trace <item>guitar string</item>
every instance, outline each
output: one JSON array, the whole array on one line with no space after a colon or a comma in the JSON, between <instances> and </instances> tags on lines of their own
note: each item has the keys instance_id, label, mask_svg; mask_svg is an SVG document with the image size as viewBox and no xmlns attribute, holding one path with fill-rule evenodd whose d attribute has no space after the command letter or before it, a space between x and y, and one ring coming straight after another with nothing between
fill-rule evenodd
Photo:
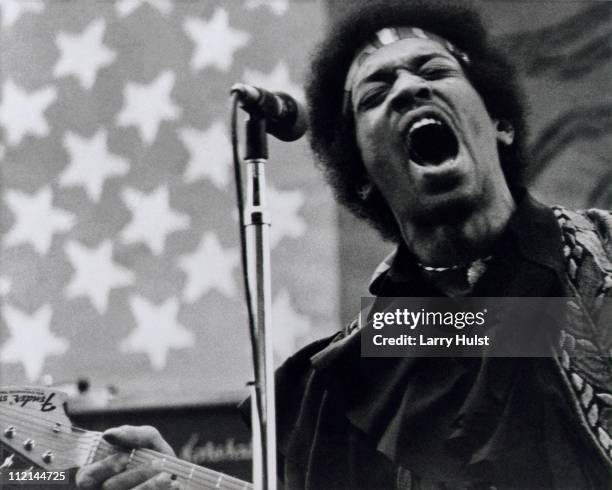
<instances>
[{"instance_id":1,"label":"guitar string","mask_svg":"<svg viewBox=\"0 0 612 490\"><path fill-rule=\"evenodd\" d=\"M33 419L39 419L42 421L37 424L47 430L50 428L48 419L34 415L22 415L23 411L12 409L14 411L13 418L21 418L26 424L33 425L31 421ZM79 432L88 437L98 438L102 434L99 432L90 431L69 425L60 423L59 430L69 435L73 432ZM100 444L108 449L114 448L111 444L100 438ZM188 463L175 457L175 459L188 467L193 463ZM162 454L149 449L142 448L142 451L150 451L151 454ZM216 475L218 473L211 470L206 470ZM91 443L85 443L85 447L90 447ZM199 467L205 470L207 468ZM228 475L227 478L233 478ZM170 458L167 455L166 458Z\"/></svg>"},{"instance_id":2,"label":"guitar string","mask_svg":"<svg viewBox=\"0 0 612 490\"><path fill-rule=\"evenodd\" d=\"M252 484L236 478L190 463L185 462L177 458L164 455L155 451L148 449L139 449L143 453L147 453L146 457L140 457L136 456L132 458L133 461L150 463L152 459L163 459L169 463L168 467L164 466L164 470L170 469L170 464L177 470L187 472L184 468L188 469L193 481L197 478L204 482L218 482L220 476L222 482L232 485L233 488L250 488ZM92 444L97 437L99 440L99 447L95 454L100 454L104 456L109 455L114 453L112 445L100 438L101 433L90 431L60 423L59 431L72 438L76 438L76 446L80 446L84 449L92 449ZM0 407L0 410L5 409L13 411L13 419L21 419L25 425L34 425L29 419L39 419L43 422L38 422L38 425L45 428L39 430L42 440L57 445L58 441L47 435L49 428L49 420L35 414L29 415L25 415L22 410L14 409L10 407ZM91 438L91 442L83 441L83 437L76 436L72 431L80 432L88 438ZM74 448L75 444L68 444L62 443L65 448ZM9 419L8 424L12 423ZM214 487L218 488L216 483ZM194 471L190 471L193 467Z\"/></svg>"},{"instance_id":3,"label":"guitar string","mask_svg":"<svg viewBox=\"0 0 612 490\"><path fill-rule=\"evenodd\" d=\"M222 481L227 488L231 484L233 488L251 488L251 484L225 474L208 470L211 474L211 478L206 480L209 481L215 480L215 482ZM172 465L181 471L186 466L189 470L194 466L196 470L205 469L196 465L186 463L176 458L168 456L170 457L164 457L163 471L168 471L172 470ZM151 458L160 459L160 453L149 449L144 448L137 451L143 453L147 453L140 456L136 452L131 461L146 463L151 462ZM109 454L113 454L111 450ZM113 447L109 445L111 449Z\"/></svg>"},{"instance_id":4,"label":"guitar string","mask_svg":"<svg viewBox=\"0 0 612 490\"><path fill-rule=\"evenodd\" d=\"M149 453L149 457L154 457L157 459L165 459L166 461L173 462L175 466L189 468L193 467L202 473L210 475L210 480L217 481L220 475L227 481L232 481L242 487L247 483L242 480L190 463L185 462L177 458L166 456L150 449L142 448L140 451ZM15 418L21 418L27 424L32 425L31 419L40 419L43 421L37 424L47 430L41 430L42 437L48 439L48 437L44 434L48 433L49 425L49 421L43 417L32 414L32 416L25 415L22 411L8 407L4 407L14 412ZM89 431L75 427L69 427L64 423L60 428L66 429L63 432L70 437L79 437L72 434L71 428L75 431L83 433L87 437L93 438L91 442L100 437L101 433ZM117 452L112 450L113 446L100 438L97 453L107 455ZM77 447L79 444L84 448L91 449L91 443L86 442L80 443L81 437L78 438ZM56 443L57 439L52 439L50 442Z\"/></svg>"},{"instance_id":5,"label":"guitar string","mask_svg":"<svg viewBox=\"0 0 612 490\"><path fill-rule=\"evenodd\" d=\"M45 434L49 429L49 427L44 431L35 427L33 423L26 421L25 424L31 426L25 428L31 431L27 434L29 439L33 439L38 446L38 441L43 440L44 442L51 443L50 447L54 449L58 448L61 449L75 448L75 445L66 445L66 442L56 440L45 440L49 438ZM0 413L0 423L6 423L8 427L18 425L13 422L20 418L20 414L16 413L16 417L9 417L7 421ZM74 460L69 458L64 457L62 452L60 456L56 456L56 461L65 461L68 463L74 463ZM4 434L4 443L11 448L12 438L7 437ZM19 429L15 435L13 437L19 437ZM37 436L34 440L32 436ZM40 433L40 439L38 436Z\"/></svg>"},{"instance_id":6,"label":"guitar string","mask_svg":"<svg viewBox=\"0 0 612 490\"><path fill-rule=\"evenodd\" d=\"M246 489L252 488L252 484L242 481L221 473L217 473L214 477L201 479L197 477L190 480L186 477L185 483L193 482L194 483L214 485L209 488L220 488L221 483L229 490L230 488L247 490ZM131 461L146 463L150 462L150 458L144 458L134 457ZM197 469L205 469L196 465L192 465L176 460L186 466L193 467ZM155 452L156 451L148 450L159 459L160 454ZM89 436L95 435L98 436L101 434L89 433L89 431L83 431ZM164 465L163 471L169 471L173 469L168 466L168 468ZM45 433L41 432L43 439L45 439ZM174 466L179 466L178 470L182 470L181 465L176 465ZM65 435L71 436L71 433L65 433ZM57 440L53 440L52 443L57 443ZM170 462L168 457L164 458ZM90 444L85 446L89 448ZM37 428L33 430L39 431ZM106 443L110 448L110 444Z\"/></svg>"},{"instance_id":7,"label":"guitar string","mask_svg":"<svg viewBox=\"0 0 612 490\"><path fill-rule=\"evenodd\" d=\"M70 458L65 456L61 452L59 455L54 451L55 458L53 464L54 462L55 467L61 466L63 468L68 468L74 465L74 460ZM33 461L42 466L44 466L44 463L37 463L34 458L32 458L30 454L20 448L19 447L19 451ZM0 439L0 442L8 447L14 447L10 445L11 440ZM57 445L56 442L58 441L53 441L51 448L56 449L63 449L62 445Z\"/></svg>"},{"instance_id":8,"label":"guitar string","mask_svg":"<svg viewBox=\"0 0 612 490\"><path fill-rule=\"evenodd\" d=\"M219 488L218 484L219 482L219 476L226 476L224 475L220 474L213 478L202 479L198 478L192 478L193 483L202 483L209 484L213 485L213 481L214 483L214 488ZM231 483L231 487L238 489L238 488L245 489L249 488L248 482L242 482L236 486L233 481ZM132 458L137 462L151 462L146 458ZM227 476L226 480L228 481L232 477ZM164 470L172 470L172 468L164 468ZM229 485L223 485L229 489L230 487ZM52 442L57 443L57 439ZM220 482L223 483L223 477ZM38 432L38 429L33 429ZM43 439L45 439L43 432ZM65 435L70 435L69 433ZM189 480L186 481L189 482Z\"/></svg>"},{"instance_id":9,"label":"guitar string","mask_svg":"<svg viewBox=\"0 0 612 490\"><path fill-rule=\"evenodd\" d=\"M152 450L141 449L140 451L149 451L148 457L138 459L143 462L151 462L151 458L158 459L163 459L176 466L180 471L184 467L191 469L193 466L194 472L188 472L193 477L200 478L200 475L196 474L195 470L202 474L206 481L214 481L218 483L219 477L236 488L248 488L251 483L211 470L207 469L191 463L187 463L177 458L172 458ZM49 421L42 417L38 417L32 414L32 418L26 415L26 424L33 425L28 419L33 418L39 418L43 420L42 424L46 430L41 430L41 437L48 440L47 434L49 429ZM80 431L89 438L93 437L92 442L102 434L89 431L75 427L75 431ZM100 443L106 447L102 446L102 452L106 455L113 453L112 446L104 440L100 439ZM22 411L11 409L14 413L14 418L22 418ZM89 450L91 449L91 443L86 442L79 445ZM64 430L63 432L70 437L78 437L68 431ZM57 438L49 441L57 445ZM79 437L77 447L83 438ZM63 428L66 429L67 425L63 423ZM101 453L99 450L95 453ZM74 447L73 443L70 447Z\"/></svg>"}]
</instances>

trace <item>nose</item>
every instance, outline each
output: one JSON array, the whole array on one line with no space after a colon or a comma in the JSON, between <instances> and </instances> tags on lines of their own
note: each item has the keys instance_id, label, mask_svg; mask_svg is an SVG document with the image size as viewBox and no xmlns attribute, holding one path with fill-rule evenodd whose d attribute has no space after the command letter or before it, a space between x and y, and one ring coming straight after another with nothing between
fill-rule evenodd
<instances>
[{"instance_id":1,"label":"nose","mask_svg":"<svg viewBox=\"0 0 612 490\"><path fill-rule=\"evenodd\" d=\"M394 84L393 91L391 95L391 105L394 111L401 112L413 108L417 102L431 99L431 89L426 80L414 74L407 71L401 71L398 74Z\"/></svg>"}]
</instances>

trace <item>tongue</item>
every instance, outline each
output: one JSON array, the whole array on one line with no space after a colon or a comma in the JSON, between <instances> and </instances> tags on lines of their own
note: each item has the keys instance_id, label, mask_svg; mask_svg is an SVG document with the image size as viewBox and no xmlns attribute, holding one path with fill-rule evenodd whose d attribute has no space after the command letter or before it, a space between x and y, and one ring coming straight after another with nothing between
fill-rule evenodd
<instances>
[{"instance_id":1,"label":"tongue","mask_svg":"<svg viewBox=\"0 0 612 490\"><path fill-rule=\"evenodd\" d=\"M422 166L433 165L438 165L449 159L455 158L458 152L458 143L454 134L450 128L444 124L428 124L428 125L418 128L410 133L408 145L410 159L415 163Z\"/></svg>"}]
</instances>

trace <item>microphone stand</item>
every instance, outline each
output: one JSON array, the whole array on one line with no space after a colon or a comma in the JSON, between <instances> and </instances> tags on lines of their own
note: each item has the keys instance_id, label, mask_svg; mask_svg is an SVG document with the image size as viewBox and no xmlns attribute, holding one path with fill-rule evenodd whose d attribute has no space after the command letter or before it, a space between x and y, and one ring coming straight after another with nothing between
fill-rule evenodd
<instances>
[{"instance_id":1,"label":"microphone stand","mask_svg":"<svg viewBox=\"0 0 612 490\"><path fill-rule=\"evenodd\" d=\"M277 484L276 461L276 427L273 354L271 332L271 294L270 249L269 235L271 223L266 201L265 166L268 157L266 123L265 118L250 115L246 123L246 153L244 159L247 165L247 193L244 222L247 245L247 268L249 272L255 323L255 351L254 355L255 371L255 405L257 414L258 430L253 430L254 475L255 489L260 490L276 490ZM261 448L260 458L256 457L255 447Z\"/></svg>"}]
</instances>

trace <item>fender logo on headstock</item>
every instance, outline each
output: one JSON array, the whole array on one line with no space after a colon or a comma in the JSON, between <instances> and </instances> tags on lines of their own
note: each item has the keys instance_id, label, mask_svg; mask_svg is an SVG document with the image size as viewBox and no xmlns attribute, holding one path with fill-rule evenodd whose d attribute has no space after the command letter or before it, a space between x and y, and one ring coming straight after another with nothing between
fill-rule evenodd
<instances>
[{"instance_id":1,"label":"fender logo on headstock","mask_svg":"<svg viewBox=\"0 0 612 490\"><path fill-rule=\"evenodd\" d=\"M22 408L26 408L38 410L42 412L52 412L62 405L63 401L62 396L57 396L61 393L49 389L39 388L5 388L0 391L0 403L5 403L9 405L16 405Z\"/></svg>"}]
</instances>

